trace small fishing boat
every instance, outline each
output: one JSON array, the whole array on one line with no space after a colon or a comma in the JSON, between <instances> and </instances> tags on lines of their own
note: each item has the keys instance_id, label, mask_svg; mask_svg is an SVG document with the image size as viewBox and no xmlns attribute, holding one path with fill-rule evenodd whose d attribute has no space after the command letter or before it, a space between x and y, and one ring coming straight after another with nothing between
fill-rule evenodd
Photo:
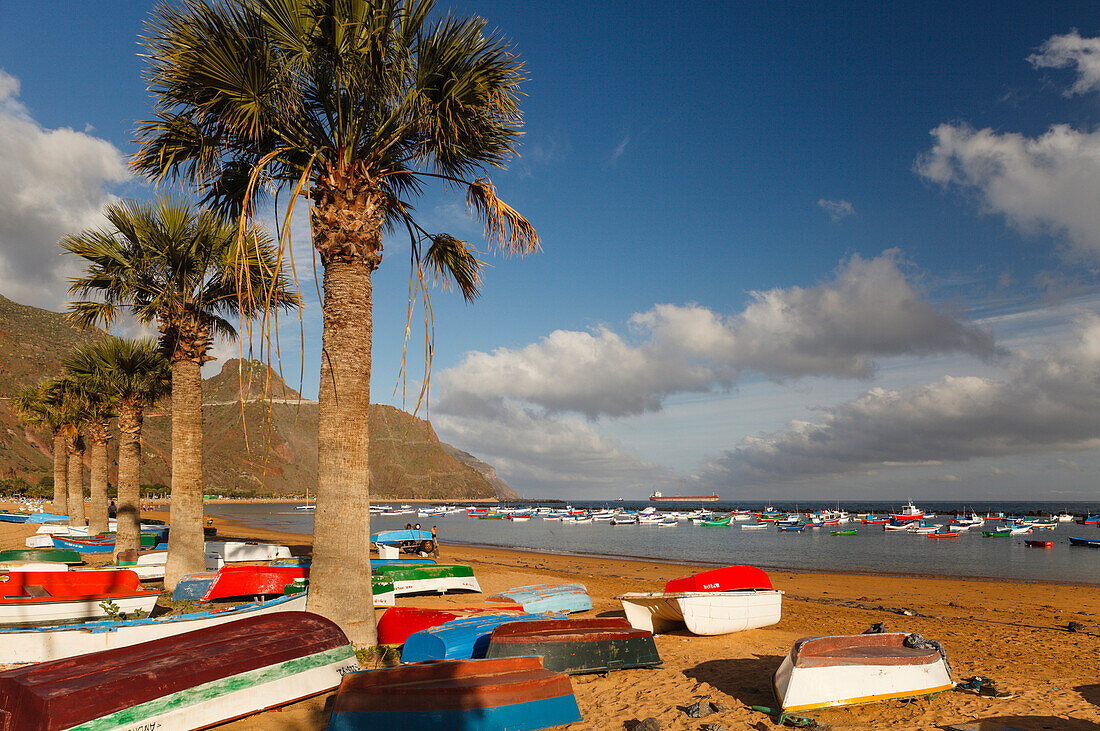
<instances>
[{"instance_id":1,"label":"small fishing boat","mask_svg":"<svg viewBox=\"0 0 1100 731\"><path fill-rule=\"evenodd\" d=\"M958 539L960 534L959 532L949 527L941 527L931 532L927 533L927 537L930 539Z\"/></svg>"},{"instance_id":2,"label":"small fishing boat","mask_svg":"<svg viewBox=\"0 0 1100 731\"><path fill-rule=\"evenodd\" d=\"M662 663L651 632L635 629L624 619L614 618L598 619L570 619L528 622L524 621L510 622L496 627L491 634L486 658L538 655L542 657L544 668L572 675L641 667L655 667Z\"/></svg>"},{"instance_id":3,"label":"small fishing boat","mask_svg":"<svg viewBox=\"0 0 1100 731\"><path fill-rule=\"evenodd\" d=\"M134 571L119 571L43 572L16 572L0 575L0 625L43 624L80 620L108 616L107 610L101 605L111 601L120 612L151 611L160 592L145 590Z\"/></svg>"},{"instance_id":4,"label":"small fishing boat","mask_svg":"<svg viewBox=\"0 0 1100 731\"><path fill-rule=\"evenodd\" d=\"M0 562L0 573L15 571L63 572L69 570L69 566L63 563L35 561L28 561L26 562Z\"/></svg>"},{"instance_id":5,"label":"small fishing boat","mask_svg":"<svg viewBox=\"0 0 1100 731\"><path fill-rule=\"evenodd\" d=\"M81 539L70 537L64 537L57 535L50 536L53 546L58 549L64 549L73 550L81 554L90 554L111 553L114 551L115 543L114 539Z\"/></svg>"},{"instance_id":6,"label":"small fishing boat","mask_svg":"<svg viewBox=\"0 0 1100 731\"><path fill-rule=\"evenodd\" d=\"M57 514L46 512L35 512L29 514L26 522L30 524L38 524L53 521L68 521L69 517L66 515Z\"/></svg>"},{"instance_id":7,"label":"small fishing boat","mask_svg":"<svg viewBox=\"0 0 1100 731\"><path fill-rule=\"evenodd\" d=\"M794 524L786 524L778 523L776 526L778 531L787 532L800 532L804 530L806 526L800 523Z\"/></svg>"},{"instance_id":8,"label":"small fishing boat","mask_svg":"<svg viewBox=\"0 0 1100 731\"><path fill-rule=\"evenodd\" d=\"M309 567L285 566L255 565L227 566L219 568L199 601L203 603L223 599L238 597L255 597L283 595L285 586L296 579L308 578L310 571Z\"/></svg>"},{"instance_id":9,"label":"small fishing boat","mask_svg":"<svg viewBox=\"0 0 1100 731\"><path fill-rule=\"evenodd\" d=\"M393 582L385 577L372 576L372 603L375 608L389 608L395 606L395 594ZM283 587L283 595L289 595L297 594L307 591L309 580L304 578L298 578Z\"/></svg>"},{"instance_id":10,"label":"small fishing boat","mask_svg":"<svg viewBox=\"0 0 1100 731\"><path fill-rule=\"evenodd\" d=\"M16 549L0 551L0 562L21 561L54 562L68 564L81 564L82 560L79 554L71 549L63 549L46 548L42 549Z\"/></svg>"},{"instance_id":11,"label":"small fishing boat","mask_svg":"<svg viewBox=\"0 0 1100 731\"><path fill-rule=\"evenodd\" d=\"M484 658L492 631L503 623L523 620L540 621L564 618L563 615L515 613L502 613L474 616L457 619L411 634L404 643L401 659L405 664L433 660Z\"/></svg>"},{"instance_id":12,"label":"small fishing boat","mask_svg":"<svg viewBox=\"0 0 1100 731\"><path fill-rule=\"evenodd\" d=\"M267 601L177 615L169 615L152 619L102 620L63 625L7 628L0 628L0 663L20 664L42 662L134 645L195 630L204 629L251 616L281 612L306 610L306 594L299 594L292 597L281 597Z\"/></svg>"},{"instance_id":13,"label":"small fishing boat","mask_svg":"<svg viewBox=\"0 0 1100 731\"><path fill-rule=\"evenodd\" d=\"M188 574L181 577L173 591L172 601L199 601L206 593L216 575L216 572L202 572L198 573Z\"/></svg>"},{"instance_id":14,"label":"small fishing boat","mask_svg":"<svg viewBox=\"0 0 1100 731\"><path fill-rule=\"evenodd\" d=\"M438 626L455 619L492 614L498 615L512 612L522 614L523 608L516 606L482 607L458 607L432 608L403 606L389 608L382 615L377 624L379 644L386 645L402 645L410 635L416 632Z\"/></svg>"},{"instance_id":15,"label":"small fishing boat","mask_svg":"<svg viewBox=\"0 0 1100 731\"><path fill-rule=\"evenodd\" d=\"M876 525L884 525L890 522L888 518L872 516L868 516L867 518L864 518L859 521L863 524Z\"/></svg>"},{"instance_id":16,"label":"small fishing boat","mask_svg":"<svg viewBox=\"0 0 1100 731\"><path fill-rule=\"evenodd\" d=\"M1024 524L1026 525L1019 525L1008 528L1010 535L1019 535L1028 534L1032 532L1032 526Z\"/></svg>"},{"instance_id":17,"label":"small fishing boat","mask_svg":"<svg viewBox=\"0 0 1100 731\"><path fill-rule=\"evenodd\" d=\"M224 563L237 562L266 561L284 558L291 558L290 547L263 543L251 542L218 541L204 543L204 550L206 557L206 566L208 570L215 570L221 567Z\"/></svg>"},{"instance_id":18,"label":"small fishing boat","mask_svg":"<svg viewBox=\"0 0 1100 731\"><path fill-rule=\"evenodd\" d=\"M699 522L699 525L704 526L729 526L732 520L732 516L726 516L711 520L703 520Z\"/></svg>"},{"instance_id":19,"label":"small fishing boat","mask_svg":"<svg viewBox=\"0 0 1100 731\"><path fill-rule=\"evenodd\" d=\"M336 696L329 722L328 731L364 731L368 729L394 728L410 731L532 731L582 721L569 677L543 668L540 657L516 657L427 663L351 673L345 677Z\"/></svg>"},{"instance_id":20,"label":"small fishing boat","mask_svg":"<svg viewBox=\"0 0 1100 731\"><path fill-rule=\"evenodd\" d=\"M829 637L810 637L799 640L782 662L773 679L773 688L784 712L798 712L847 705L923 696L954 688L944 659L936 649L926 649L906 646L906 633L880 633Z\"/></svg>"},{"instance_id":21,"label":"small fishing boat","mask_svg":"<svg viewBox=\"0 0 1100 731\"><path fill-rule=\"evenodd\" d=\"M578 583L557 585L531 585L512 588L485 598L489 602L518 605L527 613L554 612L570 613L583 612L592 609L592 603L585 586Z\"/></svg>"},{"instance_id":22,"label":"small fishing boat","mask_svg":"<svg viewBox=\"0 0 1100 731\"><path fill-rule=\"evenodd\" d=\"M858 531L857 529L848 529L846 530L836 530L830 531L830 534L834 536L846 536L857 535Z\"/></svg>"},{"instance_id":23,"label":"small fishing boat","mask_svg":"<svg viewBox=\"0 0 1100 731\"><path fill-rule=\"evenodd\" d=\"M393 582L397 596L426 593L435 593L444 594L450 591L461 591L480 592L481 590L470 566L452 564L420 565L385 565L373 567L373 572L388 578Z\"/></svg>"},{"instance_id":24,"label":"small fishing boat","mask_svg":"<svg viewBox=\"0 0 1100 731\"><path fill-rule=\"evenodd\" d=\"M0 522L21 523L26 523L31 515L24 513L0 512Z\"/></svg>"},{"instance_id":25,"label":"small fishing boat","mask_svg":"<svg viewBox=\"0 0 1100 731\"><path fill-rule=\"evenodd\" d=\"M628 593L618 597L628 620L633 627L655 633L664 632L683 626L693 633L701 635L717 635L772 625L780 621L782 592L774 589L766 573L752 566L730 566L672 580L666 583L665 592Z\"/></svg>"},{"instance_id":26,"label":"small fishing boat","mask_svg":"<svg viewBox=\"0 0 1100 731\"><path fill-rule=\"evenodd\" d=\"M1071 545L1083 546L1100 547L1100 539L1095 539L1075 537L1069 537Z\"/></svg>"},{"instance_id":27,"label":"small fishing boat","mask_svg":"<svg viewBox=\"0 0 1100 731\"><path fill-rule=\"evenodd\" d=\"M750 524L744 523L740 525L741 530L766 530L768 527L768 523L764 522L762 523L758 523Z\"/></svg>"},{"instance_id":28,"label":"small fishing boat","mask_svg":"<svg viewBox=\"0 0 1100 731\"><path fill-rule=\"evenodd\" d=\"M1007 529L1001 530L983 531L983 537L1008 537L1012 535L1011 531Z\"/></svg>"},{"instance_id":29,"label":"small fishing boat","mask_svg":"<svg viewBox=\"0 0 1100 731\"><path fill-rule=\"evenodd\" d=\"M270 708L277 707L335 689L343 675L361 668L344 633L331 620L304 612L281 612L244 619L135 645L23 667L0 674L0 708L10 729L201 729Z\"/></svg>"},{"instance_id":30,"label":"small fishing boat","mask_svg":"<svg viewBox=\"0 0 1100 731\"><path fill-rule=\"evenodd\" d=\"M1100 516L1094 515L1085 517L1077 522L1082 525L1091 525L1100 526Z\"/></svg>"},{"instance_id":31,"label":"small fishing boat","mask_svg":"<svg viewBox=\"0 0 1100 731\"><path fill-rule=\"evenodd\" d=\"M1031 540L1025 540L1025 545L1029 547L1040 548L1053 548L1053 541Z\"/></svg>"},{"instance_id":32,"label":"small fishing boat","mask_svg":"<svg viewBox=\"0 0 1100 731\"><path fill-rule=\"evenodd\" d=\"M901 512L891 514L890 518L895 521L902 522L917 520L927 517L923 510L918 509L910 500Z\"/></svg>"}]
</instances>

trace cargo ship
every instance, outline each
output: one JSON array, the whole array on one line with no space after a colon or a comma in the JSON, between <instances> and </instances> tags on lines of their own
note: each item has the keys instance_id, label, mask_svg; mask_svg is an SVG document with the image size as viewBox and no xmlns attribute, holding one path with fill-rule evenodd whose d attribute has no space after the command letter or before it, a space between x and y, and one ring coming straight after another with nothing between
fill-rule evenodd
<instances>
[{"instance_id":1,"label":"cargo ship","mask_svg":"<svg viewBox=\"0 0 1100 731\"><path fill-rule=\"evenodd\" d=\"M649 497L649 501L666 501L689 502L714 502L719 500L719 496L716 494L700 496L665 496L659 491L654 491Z\"/></svg>"}]
</instances>

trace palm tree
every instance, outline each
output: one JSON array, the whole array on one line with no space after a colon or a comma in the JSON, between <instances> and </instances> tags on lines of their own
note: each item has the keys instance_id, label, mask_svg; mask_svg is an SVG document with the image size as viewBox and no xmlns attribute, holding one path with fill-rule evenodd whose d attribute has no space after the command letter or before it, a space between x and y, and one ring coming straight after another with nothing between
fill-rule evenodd
<instances>
[{"instance_id":1,"label":"palm tree","mask_svg":"<svg viewBox=\"0 0 1100 731\"><path fill-rule=\"evenodd\" d=\"M60 415L60 405L51 398L45 382L33 386L25 387L12 396L13 409L24 423L30 426L49 429L53 439L53 497L51 505L52 512L59 514L68 514L67 485L67 438Z\"/></svg>"},{"instance_id":2,"label":"palm tree","mask_svg":"<svg viewBox=\"0 0 1100 731\"><path fill-rule=\"evenodd\" d=\"M67 506L70 526L81 526L86 526L84 498L83 473L83 461L85 446L81 433L88 419L88 409L82 398L81 389L74 378L64 376L48 380L44 385L46 398L56 405L58 418L65 437L65 445L67 456Z\"/></svg>"},{"instance_id":3,"label":"palm tree","mask_svg":"<svg viewBox=\"0 0 1100 731\"><path fill-rule=\"evenodd\" d=\"M297 300L281 271L272 240L257 229L245 236L221 215L177 199L161 197L153 204L130 200L106 206L107 229L90 230L62 239L61 248L88 261L84 275L74 278L69 291L80 296L97 295L102 299L73 302L69 314L80 326L111 325L121 308L130 311L142 325L155 323L160 333L158 347L171 365L172 429L172 474L169 549L164 586L171 590L182 575L205 569L202 523L202 364L215 358L209 354L215 335L231 341L238 335L229 318L249 319L273 308L296 306ZM264 291L268 299L241 297L239 291Z\"/></svg>"},{"instance_id":4,"label":"palm tree","mask_svg":"<svg viewBox=\"0 0 1100 731\"><path fill-rule=\"evenodd\" d=\"M157 118L141 124L132 168L155 179L182 178L206 194L206 200L219 209L248 220L266 190L290 190L287 221L300 194L309 199L313 245L324 267L322 356L319 398L319 462L309 609L336 620L357 645L376 644L368 557L369 515L368 416L372 334L372 273L382 261L383 231L404 230L410 235L415 293L428 277L453 281L468 300L477 297L482 265L466 243L446 233L429 233L415 221L411 202L432 179L466 191L467 204L484 222L489 240L506 252L524 254L538 250L538 234L518 212L499 199L484 170L502 164L513 154L521 123L518 102L522 65L506 43L479 18L433 17L433 0L228 0L219 3L183 0L181 7L160 5L150 22L148 82L157 100Z\"/></svg>"},{"instance_id":5,"label":"palm tree","mask_svg":"<svg viewBox=\"0 0 1100 731\"><path fill-rule=\"evenodd\" d=\"M115 416L113 400L97 377L84 378L71 373L76 389L76 407L80 410L83 433L90 457L89 500L87 514L89 535L96 535L108 531L108 444L111 436L110 419Z\"/></svg>"},{"instance_id":6,"label":"palm tree","mask_svg":"<svg viewBox=\"0 0 1100 731\"><path fill-rule=\"evenodd\" d=\"M95 379L116 404L119 431L117 529L115 554L140 548L140 481L141 435L145 407L151 406L168 395L171 388L171 368L158 350L154 339L135 340L108 338L77 349L63 364L76 377Z\"/></svg>"}]
</instances>

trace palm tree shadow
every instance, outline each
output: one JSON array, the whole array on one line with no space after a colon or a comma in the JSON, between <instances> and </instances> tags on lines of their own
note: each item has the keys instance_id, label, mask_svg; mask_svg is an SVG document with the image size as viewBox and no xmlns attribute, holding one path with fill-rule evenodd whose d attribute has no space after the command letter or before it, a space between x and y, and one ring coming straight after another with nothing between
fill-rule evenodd
<instances>
[{"instance_id":1,"label":"palm tree shadow","mask_svg":"<svg viewBox=\"0 0 1100 731\"><path fill-rule=\"evenodd\" d=\"M1100 706L1100 684L1096 684L1092 685L1087 685L1077 686L1075 689L1089 702L1096 706Z\"/></svg>"},{"instance_id":2,"label":"palm tree shadow","mask_svg":"<svg viewBox=\"0 0 1100 731\"><path fill-rule=\"evenodd\" d=\"M698 682L705 682L723 693L749 705L771 705L775 700L772 688L772 676L783 660L783 656L771 655L758 655L751 658L742 658L706 661L684 671L685 676Z\"/></svg>"},{"instance_id":3,"label":"palm tree shadow","mask_svg":"<svg viewBox=\"0 0 1100 731\"><path fill-rule=\"evenodd\" d=\"M1060 731L1096 731L1100 729L1100 725L1087 720L1071 719L1049 716L1022 716L1018 715L1010 716L1006 715L982 719L973 722L938 726L946 731L1003 731L1014 730L1023 731L1053 729Z\"/></svg>"}]
</instances>

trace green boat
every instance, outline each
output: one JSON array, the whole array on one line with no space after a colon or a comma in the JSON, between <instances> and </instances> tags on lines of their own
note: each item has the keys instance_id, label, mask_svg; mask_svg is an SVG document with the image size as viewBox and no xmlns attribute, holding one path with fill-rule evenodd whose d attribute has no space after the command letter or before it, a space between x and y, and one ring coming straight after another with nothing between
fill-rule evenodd
<instances>
[{"instance_id":1,"label":"green boat","mask_svg":"<svg viewBox=\"0 0 1100 731\"><path fill-rule=\"evenodd\" d=\"M491 515L482 515L476 516L480 520L500 520L504 519L504 516L499 514L495 514Z\"/></svg>"},{"instance_id":2,"label":"green boat","mask_svg":"<svg viewBox=\"0 0 1100 731\"><path fill-rule=\"evenodd\" d=\"M69 564L79 564L84 563L77 551L70 549L46 548L29 548L27 549L16 549L0 551L0 562L28 561L62 563Z\"/></svg>"},{"instance_id":3,"label":"green boat","mask_svg":"<svg viewBox=\"0 0 1100 731\"><path fill-rule=\"evenodd\" d=\"M836 530L829 532L834 536L844 536L855 535L858 533L857 529L850 529L846 530Z\"/></svg>"},{"instance_id":4,"label":"green boat","mask_svg":"<svg viewBox=\"0 0 1100 731\"><path fill-rule=\"evenodd\" d=\"M434 565L382 565L373 567L373 574L390 579L394 584L396 596L424 593L436 593L443 594L449 591L465 591L480 592L481 590L470 566L460 565L438 564Z\"/></svg>"},{"instance_id":5,"label":"green boat","mask_svg":"<svg viewBox=\"0 0 1100 731\"><path fill-rule=\"evenodd\" d=\"M703 520L698 523L702 526L728 526L731 524L732 516L726 516L726 517L713 520Z\"/></svg>"},{"instance_id":6,"label":"green boat","mask_svg":"<svg viewBox=\"0 0 1100 731\"><path fill-rule=\"evenodd\" d=\"M984 537L1007 537L1011 536L1011 530L995 530L993 531L984 531L983 534Z\"/></svg>"},{"instance_id":7,"label":"green boat","mask_svg":"<svg viewBox=\"0 0 1100 731\"><path fill-rule=\"evenodd\" d=\"M393 581L385 577L372 576L372 594L375 607L388 607L395 606L395 594ZM282 594L287 595L299 593L308 589L309 579L299 578L284 586Z\"/></svg>"}]
</instances>

